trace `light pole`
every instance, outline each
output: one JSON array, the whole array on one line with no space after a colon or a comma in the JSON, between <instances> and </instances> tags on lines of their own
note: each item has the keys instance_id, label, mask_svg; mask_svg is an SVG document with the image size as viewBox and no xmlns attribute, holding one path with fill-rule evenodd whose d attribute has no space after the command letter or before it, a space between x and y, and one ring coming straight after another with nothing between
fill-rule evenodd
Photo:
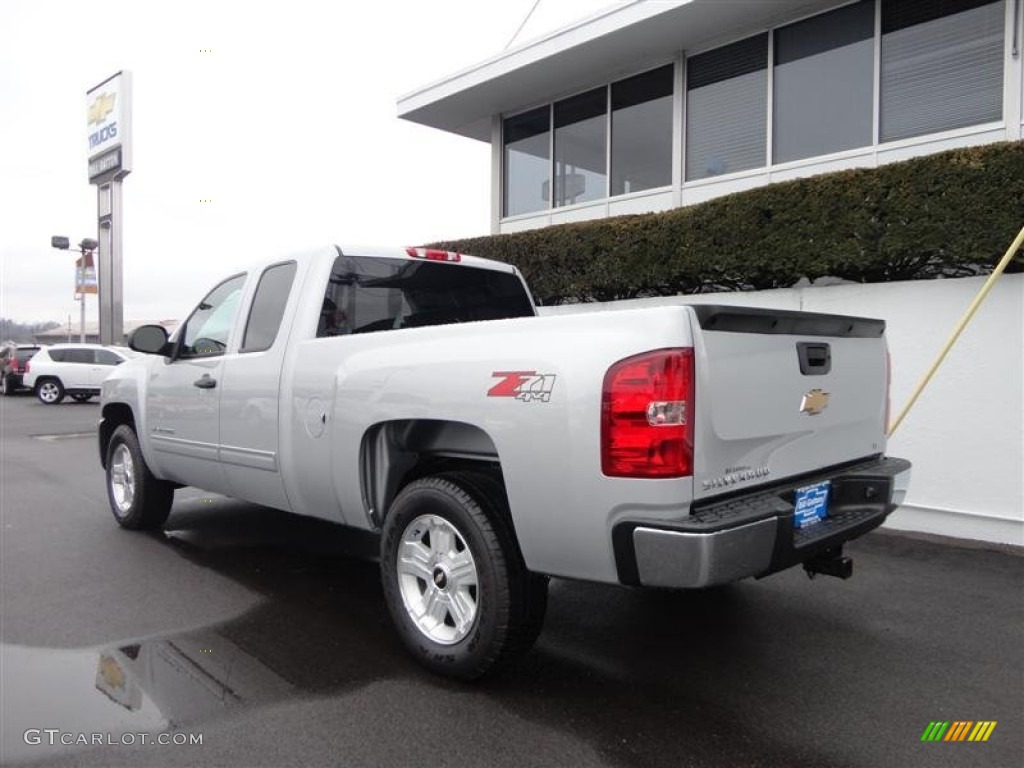
<instances>
[{"instance_id":1,"label":"light pole","mask_svg":"<svg viewBox=\"0 0 1024 768\"><path fill-rule=\"evenodd\" d=\"M87 268L94 265L93 256L98 247L98 243L95 239L85 238L80 241L78 248L70 248L70 242L68 238L63 236L51 236L51 247L61 250L73 250L83 254L78 261L80 265L79 269L76 273L76 289L80 302L80 341L85 344L86 340L85 320L86 314L86 294L88 292ZM90 292L95 292L95 288Z\"/></svg>"}]
</instances>

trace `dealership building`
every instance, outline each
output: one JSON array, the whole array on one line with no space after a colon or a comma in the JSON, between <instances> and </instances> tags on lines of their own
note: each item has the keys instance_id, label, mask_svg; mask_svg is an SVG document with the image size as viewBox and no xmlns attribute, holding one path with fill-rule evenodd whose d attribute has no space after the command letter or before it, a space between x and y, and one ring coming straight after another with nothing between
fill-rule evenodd
<instances>
[{"instance_id":1,"label":"dealership building","mask_svg":"<svg viewBox=\"0 0 1024 768\"><path fill-rule=\"evenodd\" d=\"M846 4L833 0L641 0L621 3L584 20L517 47L401 98L397 107L401 118L492 144L491 232L502 233L618 215L666 210L779 181L850 168L870 167L952 148L1021 138L1024 94L1021 58L1022 0L862 0Z\"/></svg>"}]
</instances>

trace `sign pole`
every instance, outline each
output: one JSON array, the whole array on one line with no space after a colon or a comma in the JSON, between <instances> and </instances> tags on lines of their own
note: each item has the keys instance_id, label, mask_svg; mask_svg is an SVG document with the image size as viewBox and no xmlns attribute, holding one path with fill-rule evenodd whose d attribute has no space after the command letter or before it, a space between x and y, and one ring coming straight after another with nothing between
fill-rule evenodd
<instances>
[{"instance_id":1,"label":"sign pole","mask_svg":"<svg viewBox=\"0 0 1024 768\"><path fill-rule=\"evenodd\" d=\"M122 70L88 91L87 96L88 105L89 181L97 187L97 209L99 242L98 277L99 329L101 345L122 344L124 335L123 304L122 211L122 180L131 170L132 161L131 142L131 74Z\"/></svg>"},{"instance_id":2,"label":"sign pole","mask_svg":"<svg viewBox=\"0 0 1024 768\"><path fill-rule=\"evenodd\" d=\"M99 260L98 267L100 344L123 344L123 272L121 211L122 183L117 179L97 185L97 207L99 231Z\"/></svg>"},{"instance_id":3,"label":"sign pole","mask_svg":"<svg viewBox=\"0 0 1024 768\"><path fill-rule=\"evenodd\" d=\"M99 340L101 344L110 344L112 337L112 304L111 300L113 281L112 256L112 204L111 183L97 185L98 239L99 243L97 266L99 328Z\"/></svg>"}]
</instances>

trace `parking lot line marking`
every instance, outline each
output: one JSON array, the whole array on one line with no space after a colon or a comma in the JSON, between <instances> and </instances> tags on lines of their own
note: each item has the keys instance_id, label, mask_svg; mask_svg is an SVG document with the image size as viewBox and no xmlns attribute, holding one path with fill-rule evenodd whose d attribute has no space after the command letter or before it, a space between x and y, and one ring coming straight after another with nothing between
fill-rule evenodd
<instances>
[{"instance_id":1,"label":"parking lot line marking","mask_svg":"<svg viewBox=\"0 0 1024 768\"><path fill-rule=\"evenodd\" d=\"M63 433L51 434L30 435L31 438L50 442L69 439L75 439L95 436L95 432L88 432Z\"/></svg>"}]
</instances>

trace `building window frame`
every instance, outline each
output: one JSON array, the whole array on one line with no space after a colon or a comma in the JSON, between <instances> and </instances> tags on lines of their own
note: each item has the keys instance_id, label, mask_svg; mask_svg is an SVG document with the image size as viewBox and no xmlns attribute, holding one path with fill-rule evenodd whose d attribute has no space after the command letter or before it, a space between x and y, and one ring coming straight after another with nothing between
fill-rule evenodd
<instances>
[{"instance_id":1,"label":"building window frame","mask_svg":"<svg viewBox=\"0 0 1024 768\"><path fill-rule=\"evenodd\" d=\"M610 143L609 124L609 114L610 110L608 86L598 86L552 102L552 160L551 179L549 186L550 207L554 210L561 210L597 204L608 198L610 169L608 165L608 147ZM566 155L559 156L559 131L571 132L574 127L590 122L595 120L603 134L604 150L601 154L605 166L603 170L592 172L603 176L603 188L596 197L582 200L578 202L562 202L566 197L569 177L565 172L566 166L581 167L566 162ZM603 122L601 122L602 113L598 112L590 116L581 117L559 124L559 107L569 111L583 109L585 113L589 107L587 101L603 100ZM574 147L573 142L565 142L571 151ZM585 183L583 189L579 194L586 195Z\"/></svg>"},{"instance_id":2,"label":"building window frame","mask_svg":"<svg viewBox=\"0 0 1024 768\"><path fill-rule=\"evenodd\" d=\"M924 12L919 4L902 5L907 0L880 0L882 24L879 34L881 57L879 63L880 76L883 78L879 102L879 136L882 146L910 139L923 139L951 131L1005 122L1005 94L1008 71L1006 53L1007 23L1006 23L1007 0L965 0L966 8L925 7ZM980 45L986 38L963 38L959 42L960 51L977 46L972 55L982 54L982 60L975 58L968 67L951 72L949 69L921 67L914 60L938 58L932 51L943 54L943 60L952 52L956 59L957 45L951 45L949 39L943 48L929 49L924 56L914 47L901 58L899 49L906 44L905 35L936 34L936 23L940 30L940 38L948 34L947 21L962 14L971 14L980 22L982 9L991 9L992 16L999 20L1001 44L990 48ZM991 114L997 116L983 122L964 122L980 115L971 113L982 105L968 103L967 110L954 108L936 113L928 100L919 98L921 92L959 93L965 99L969 91L972 96L979 95L998 98L998 107L993 104ZM954 87L964 74L976 78L983 64L994 65L998 60L1001 78L997 86L988 91L989 81L981 80L974 84L976 87ZM910 69L915 88L901 99L886 94L886 65L892 78L888 94L900 94L900 69ZM892 3L888 19L890 28L886 29L886 7L881 2ZM887 38L892 44L892 56L887 58ZM957 31L970 29L969 25L956 25ZM911 16L899 18L904 12ZM886 131L892 138L885 138Z\"/></svg>"},{"instance_id":3,"label":"building window frame","mask_svg":"<svg viewBox=\"0 0 1024 768\"><path fill-rule=\"evenodd\" d=\"M614 79L608 84L608 115L609 127L608 150L608 200L626 200L671 191L675 181L673 173L676 160L676 80L678 59L673 60L628 76ZM616 135L615 125L617 112L628 124L619 124L619 133L629 136L627 111L631 109L666 100L668 125L659 121L659 131L666 131L658 137L663 142L667 137L667 142L661 145L660 150L668 149L668 155L664 168L665 183L655 184L638 189L616 193L616 182L621 176L624 182L627 176L636 176L636 164L622 164L621 161L635 155L628 145L619 146L621 155L615 153ZM629 94L629 84L642 89L645 85L643 78L648 78L646 84L649 89L651 83L670 86L668 92L617 107L615 102L616 86L622 86L622 94ZM616 160L621 162L617 169ZM621 101L629 101L628 96Z\"/></svg>"},{"instance_id":4,"label":"building window frame","mask_svg":"<svg viewBox=\"0 0 1024 768\"><path fill-rule=\"evenodd\" d=\"M531 217L544 214L550 211L552 200L548 200L546 205L533 211L511 214L507 214L509 197L508 178L508 170L509 166L506 139L507 121L534 112L538 112L542 109L546 109L548 120L547 132L548 136L548 182L550 186L553 173L553 102L542 102L521 110L501 115L500 144L501 155L500 166L501 170L500 191L500 217L501 221Z\"/></svg>"},{"instance_id":5,"label":"building window frame","mask_svg":"<svg viewBox=\"0 0 1024 768\"><path fill-rule=\"evenodd\" d=\"M686 189L698 188L756 177L771 177L775 173L876 155L881 152L913 147L935 142L955 140L1007 128L1005 95L1003 115L998 120L885 141L881 135L882 75L882 38L883 0L873 0L874 6L871 141L869 145L779 163L775 163L774 128L775 93L774 56L777 30L856 4L862 0L848 0L828 7L789 17L764 28L749 29L690 48L677 50L670 60L653 60L604 80L524 108L500 114L501 144L500 223L549 217L554 213L599 207L617 201L672 192L674 206L681 204ZM687 82L690 59L761 34L768 34L766 93L765 165L703 178L687 179L687 122L690 118L687 94ZM672 166L669 185L612 196L612 87L616 83L670 64L674 66L672 125ZM606 90L605 133L605 197L563 206L555 206L555 104L601 87ZM504 136L505 120L542 107L548 110L549 167L548 178L550 192L546 207L530 213L505 215L507 186ZM1002 89L1004 93L1012 84L1012 57L1008 52L1002 62ZM1014 5L1023 0L991 0L1003 5L1007 18L1014 18ZM1013 22L1006 22L1003 47L1010 51L1010 33L1024 36L1020 30L1009 29Z\"/></svg>"},{"instance_id":6,"label":"building window frame","mask_svg":"<svg viewBox=\"0 0 1024 768\"><path fill-rule=\"evenodd\" d=\"M875 125L876 43L878 4L877 0L855 0L808 17L774 27L771 36L771 102L769 117L771 127L769 167L773 168L801 160L827 156L853 150L864 150L874 146Z\"/></svg>"}]
</instances>

